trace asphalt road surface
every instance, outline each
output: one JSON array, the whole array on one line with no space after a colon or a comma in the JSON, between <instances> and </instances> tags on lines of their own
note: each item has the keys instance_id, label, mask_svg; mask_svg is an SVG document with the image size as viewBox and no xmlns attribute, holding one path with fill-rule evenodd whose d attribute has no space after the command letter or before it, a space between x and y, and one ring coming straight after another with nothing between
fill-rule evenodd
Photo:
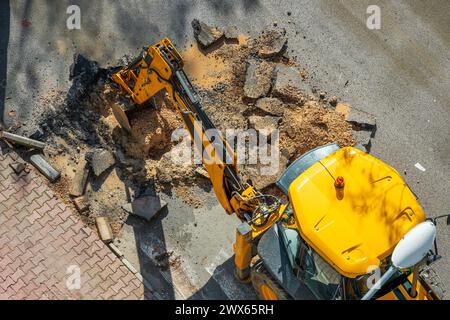
<instances>
[{"instance_id":1,"label":"asphalt road surface","mask_svg":"<svg viewBox=\"0 0 450 320\"><path fill-rule=\"evenodd\" d=\"M125 54L134 55L138 49L167 35L180 47L185 47L194 41L190 21L195 18L220 26L236 25L241 33L253 36L274 23L286 29L289 37L289 52L312 73L314 85L377 117L378 129L370 152L395 167L404 177L419 198L428 216L450 213L450 15L450 2L445 0L380 1L274 0L144 1L14 1L2 0L0 6L0 85L0 104L0 115L7 126L19 122L23 123L22 132L31 134L44 97L52 90L65 90L69 88L68 74L73 53L80 52L105 65L114 64ZM181 298L239 298L250 288L233 283L229 267L236 220L224 214L211 195L204 192L206 210L192 210L172 199L168 214L157 225L148 227L158 229L161 237L153 241L147 233L134 239L142 242L132 247L127 241L129 254L137 257L147 281L160 284L162 297ZM176 289L176 282L184 282L182 276L168 275L156 276L152 271L151 244L158 240L182 257L183 273L193 283L190 288ZM443 223L439 228L438 240L443 257L435 266L445 285L450 289L450 228ZM81 30L67 30L66 25L66 9L72 3L81 7ZM378 5L381 10L381 30L369 30L366 26L368 5ZM135 223L130 221L127 235L131 237ZM414 166L418 162L427 170L421 171Z\"/></svg>"}]
</instances>

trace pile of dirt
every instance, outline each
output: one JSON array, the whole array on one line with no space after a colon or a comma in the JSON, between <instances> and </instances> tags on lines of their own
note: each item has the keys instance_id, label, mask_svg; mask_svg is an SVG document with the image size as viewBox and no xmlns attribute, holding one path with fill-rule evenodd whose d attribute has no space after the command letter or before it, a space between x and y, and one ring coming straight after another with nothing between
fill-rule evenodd
<instances>
[{"instance_id":1,"label":"pile of dirt","mask_svg":"<svg viewBox=\"0 0 450 320\"><path fill-rule=\"evenodd\" d=\"M300 108L287 109L284 115L282 124L280 125L281 131L280 137L281 141L281 149L288 150L289 158L293 160L297 158L302 154L321 145L329 143L336 142L341 146L347 146L355 144L352 134L352 126L345 121L345 117L341 114L314 101L309 101Z\"/></svg>"},{"instance_id":2,"label":"pile of dirt","mask_svg":"<svg viewBox=\"0 0 450 320\"><path fill-rule=\"evenodd\" d=\"M233 129L265 128L272 127L280 131L280 166L274 174L269 176L262 173L260 164L241 166L241 173L244 178L249 178L258 189L269 189L289 163L305 152L319 146L336 141L341 146L350 146L355 144L352 134L352 125L347 122L341 110L337 110L322 97L315 95L308 83L307 73L298 62L286 55L287 40L283 32L275 30L269 30L256 39L246 39L238 44L224 44L219 48L205 55L200 49L194 46L189 49L190 56L202 55L202 63L207 66L219 61L226 64L219 70L214 70L215 79L226 79L215 81L213 86L202 81L195 69L185 70L198 91L205 110L212 120L220 130ZM244 88L248 82L252 83L256 81L262 83L270 83L268 91L262 96L255 99L247 96ZM261 71L249 74L248 69L254 61L262 66Z\"/></svg>"},{"instance_id":3,"label":"pile of dirt","mask_svg":"<svg viewBox=\"0 0 450 320\"><path fill-rule=\"evenodd\" d=\"M181 165L172 163L170 152L179 143L171 139L173 130L183 125L170 99L162 92L151 100L152 107L143 107L130 113L131 133L125 132L118 124L111 112L111 106L116 103L126 103L108 76L114 69L102 69L79 58L75 59L95 68L95 74L89 74L89 68L84 68L81 75L88 83L79 82L74 74L74 86L68 94L61 93L53 98L52 104L44 114L41 123L40 137L53 147L47 150L48 158L62 174L61 180L52 187L67 200L67 189L76 173L77 165L89 150L100 147L114 155L115 164L99 177L90 176L86 193L90 209L82 215L87 223L94 224L95 217L108 215L117 233L127 216L120 206L132 200L149 187L170 193L174 192L192 206L201 206L189 187L193 184L210 189L210 181L193 173L198 165L191 164ZM270 31L253 40L240 35L237 42L229 43L225 42L209 54L194 44L182 54L186 62L184 69L194 85L205 110L220 130L258 128L267 122L280 131L280 168L274 175L261 177L258 165L242 165L242 175L253 180L257 188L271 190L276 179L289 163L306 151L326 143L337 142L342 146L353 145L352 127L345 119L345 115L308 90L307 73L294 59L288 57L286 53L287 40L283 32ZM270 72L257 72L252 75L256 80L270 84L263 94L256 98L246 97L244 88L249 79L249 61L254 61Z\"/></svg>"},{"instance_id":4,"label":"pile of dirt","mask_svg":"<svg viewBox=\"0 0 450 320\"><path fill-rule=\"evenodd\" d=\"M132 129L131 134L117 136L120 141L120 145L124 148L126 155L132 158L139 159L147 159L145 158L158 159L164 153L171 144L171 134L179 125L180 121L177 116L176 111L173 107L162 104L159 110L147 108L142 108L138 117L132 118L130 123Z\"/></svg>"}]
</instances>

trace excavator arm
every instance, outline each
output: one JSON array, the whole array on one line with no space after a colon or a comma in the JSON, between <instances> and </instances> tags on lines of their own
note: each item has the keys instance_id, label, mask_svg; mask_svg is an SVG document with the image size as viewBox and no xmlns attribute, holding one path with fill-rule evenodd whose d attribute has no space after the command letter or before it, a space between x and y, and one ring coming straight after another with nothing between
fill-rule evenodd
<instances>
[{"instance_id":1,"label":"excavator arm","mask_svg":"<svg viewBox=\"0 0 450 320\"><path fill-rule=\"evenodd\" d=\"M177 110L196 147L201 154L203 164L210 177L217 199L228 214L235 213L242 222L237 228L234 250L235 254L236 276L243 281L248 281L250 274L250 264L255 251L257 241L283 214L286 206L281 204L278 198L260 193L247 183L242 181L238 174L236 155L234 151L223 136L218 132L210 119L204 111L192 85L183 70L184 61L169 39L165 38L157 44L144 48L140 56L127 66L111 76L112 78L131 99L138 108L144 105L161 90L165 90L172 99ZM126 130L131 131L131 127L126 114L126 110L115 105L113 109L114 114L121 125Z\"/></svg>"},{"instance_id":2,"label":"excavator arm","mask_svg":"<svg viewBox=\"0 0 450 320\"><path fill-rule=\"evenodd\" d=\"M223 207L228 214L236 213L242 220L245 213L253 210L259 201L255 201L255 205L251 205L249 200L257 196L257 192L249 185L240 179L237 171L236 156L234 151L215 127L211 120L204 111L202 106L191 83L182 68L184 63L180 55L169 39L165 38L155 45L144 48L141 54L128 66L113 74L112 78L133 101L137 107L144 105L161 90L165 90L175 103L176 108L184 124L202 157L203 164L210 177L216 196ZM125 114L125 110L118 110L115 105L114 113L123 127L130 129L130 125Z\"/></svg>"}]
</instances>

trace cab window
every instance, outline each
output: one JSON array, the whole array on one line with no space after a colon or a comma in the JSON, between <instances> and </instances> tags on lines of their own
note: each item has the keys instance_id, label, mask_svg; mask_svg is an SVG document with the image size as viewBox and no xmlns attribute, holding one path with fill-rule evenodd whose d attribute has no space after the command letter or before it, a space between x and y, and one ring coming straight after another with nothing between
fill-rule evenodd
<instances>
[{"instance_id":1,"label":"cab window","mask_svg":"<svg viewBox=\"0 0 450 320\"><path fill-rule=\"evenodd\" d=\"M342 276L311 248L302 242L299 248L298 256L296 260L298 264L297 276L312 292L318 299L324 299L329 300L342 299Z\"/></svg>"}]
</instances>

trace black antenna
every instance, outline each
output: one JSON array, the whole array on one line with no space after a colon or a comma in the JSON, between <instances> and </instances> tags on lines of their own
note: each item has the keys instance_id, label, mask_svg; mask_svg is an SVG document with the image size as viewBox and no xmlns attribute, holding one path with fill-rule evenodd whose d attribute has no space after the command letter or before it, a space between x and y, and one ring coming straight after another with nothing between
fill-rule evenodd
<instances>
[{"instance_id":1,"label":"black antenna","mask_svg":"<svg viewBox=\"0 0 450 320\"><path fill-rule=\"evenodd\" d=\"M334 177L325 165L319 160L318 162L319 162L328 173L330 175L334 182L336 182L336 179Z\"/></svg>"}]
</instances>

